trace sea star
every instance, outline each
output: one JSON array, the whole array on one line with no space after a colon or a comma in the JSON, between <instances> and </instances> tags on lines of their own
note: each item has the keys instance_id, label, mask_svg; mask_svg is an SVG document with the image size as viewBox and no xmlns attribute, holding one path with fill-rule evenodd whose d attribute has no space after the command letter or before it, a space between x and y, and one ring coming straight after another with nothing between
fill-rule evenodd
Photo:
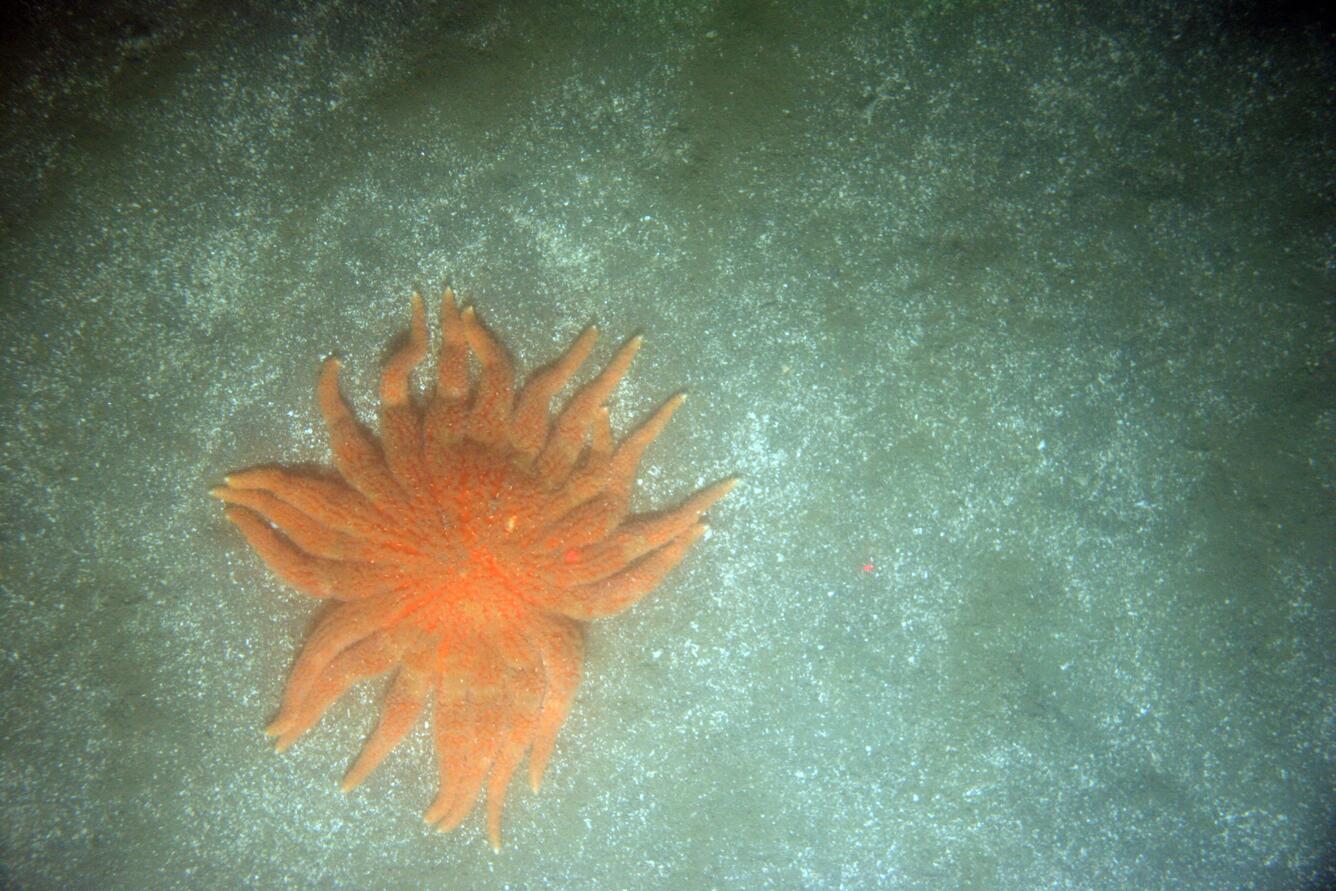
<instances>
[{"instance_id":1,"label":"sea star","mask_svg":"<svg viewBox=\"0 0 1336 891\"><path fill-rule=\"evenodd\" d=\"M232 474L211 493L229 505L225 513L276 575L305 594L334 601L319 617L292 669L278 715L267 728L280 752L292 744L355 682L394 670L377 725L342 781L345 792L360 784L413 727L430 696L434 699L433 729L441 786L424 819L442 831L454 830L471 811L485 782L489 841L499 851L501 814L508 783L527 751L531 786L536 792L580 680L585 622L623 611L658 585L706 529L700 515L736 483L729 478L702 489L668 512L629 515L628 506L638 460L685 398L678 393L615 446L604 403L627 369L642 340L634 338L552 418L549 403L589 356L597 335L592 326L515 394L513 364L502 346L446 288L441 307L442 336L435 391L424 401L414 398L409 376L427 353L428 337L422 298L413 294L409 335L387 361L381 377L380 443L358 422L339 392L337 359L324 361L316 393L329 432L337 475L264 465ZM470 352L480 369L475 383L469 372Z\"/></svg>"}]
</instances>

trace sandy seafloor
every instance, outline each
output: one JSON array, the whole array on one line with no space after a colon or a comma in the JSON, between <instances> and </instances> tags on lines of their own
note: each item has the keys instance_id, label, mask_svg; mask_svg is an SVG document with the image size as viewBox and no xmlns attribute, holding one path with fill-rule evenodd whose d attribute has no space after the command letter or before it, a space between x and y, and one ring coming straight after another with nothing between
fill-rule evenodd
<instances>
[{"instance_id":1,"label":"sandy seafloor","mask_svg":"<svg viewBox=\"0 0 1336 891\"><path fill-rule=\"evenodd\" d=\"M9 889L800 889L1302 889L1336 881L1336 612L1333 602L1336 101L1330 23L1234 4L591 2L92 4L10 16L0 77L0 388L0 886ZM447 837L421 823L436 777L425 725L352 797L336 786L373 720L378 689L359 690L283 757L263 737L314 604L275 581L205 493L230 470L256 462L328 459L312 393L319 360L337 352L355 405L369 412L384 346L405 327L408 291L450 281L530 370L552 358L591 320L607 333L596 359L636 331L648 344L612 403L619 431L681 387L692 396L645 460L639 504L663 504L730 473L745 482L711 513L712 532L653 597L591 630L586 677L540 795L513 784L501 854L489 850L479 813Z\"/></svg>"}]
</instances>

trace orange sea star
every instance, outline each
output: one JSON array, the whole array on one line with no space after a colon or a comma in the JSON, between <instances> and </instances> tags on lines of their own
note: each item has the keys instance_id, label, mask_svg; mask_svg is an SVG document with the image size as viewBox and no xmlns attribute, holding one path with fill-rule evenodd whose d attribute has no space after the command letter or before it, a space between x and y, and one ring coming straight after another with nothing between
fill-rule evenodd
<instances>
[{"instance_id":1,"label":"orange sea star","mask_svg":"<svg viewBox=\"0 0 1336 891\"><path fill-rule=\"evenodd\" d=\"M511 359L468 307L460 312L448 288L441 299L442 340L435 391L423 402L411 393L410 375L428 351L423 300L414 293L409 336L387 361L381 379L380 443L356 419L338 391L338 360L325 360L316 392L329 431L337 476L269 466L236 472L212 493L229 505L225 513L277 575L305 594L334 601L319 617L290 674L278 714L267 729L282 752L315 722L356 681L397 669L385 695L380 720L342 781L345 791L357 786L408 733L430 697L434 698L433 731L440 772L440 791L424 817L442 831L452 831L471 811L485 782L489 840L499 850L501 812L510 778L527 751L531 786L536 791L579 682L583 656L583 622L622 611L657 586L706 528L699 516L734 485L732 478L701 489L672 511L650 514L627 514L638 459L685 398L675 395L616 446L604 404L642 342L635 337L551 419L548 405L587 358L597 335L591 327L556 362L534 374L516 394ZM475 383L469 372L470 352L480 369Z\"/></svg>"}]
</instances>

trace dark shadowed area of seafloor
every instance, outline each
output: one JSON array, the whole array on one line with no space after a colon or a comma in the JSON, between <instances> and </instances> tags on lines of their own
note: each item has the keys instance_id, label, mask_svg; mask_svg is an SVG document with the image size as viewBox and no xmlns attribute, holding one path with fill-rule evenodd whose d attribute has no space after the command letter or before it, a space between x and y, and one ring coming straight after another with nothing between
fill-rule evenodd
<instances>
[{"instance_id":1,"label":"dark shadowed area of seafloor","mask_svg":"<svg viewBox=\"0 0 1336 891\"><path fill-rule=\"evenodd\" d=\"M25 889L413 888L1290 889L1330 885L1336 796L1336 606L1333 602L1336 82L1330 22L1243 3L709 2L176 3L19 4L6 14L0 93L0 886ZM638 504L661 505L731 473L744 482L710 513L711 531L650 599L591 629L585 679L539 795L513 784L501 854L490 851L479 813L445 837L422 824L437 778L425 725L350 797L337 784L374 720L380 687L358 690L282 757L262 734L315 605L273 578L206 494L227 472L256 462L329 460L312 390L321 357L341 355L346 393L369 418L384 347L406 327L409 290L451 282L529 370L550 360L591 320L606 333L595 362L636 331L647 343L611 405L620 432L681 387L692 395L643 463Z\"/></svg>"}]
</instances>

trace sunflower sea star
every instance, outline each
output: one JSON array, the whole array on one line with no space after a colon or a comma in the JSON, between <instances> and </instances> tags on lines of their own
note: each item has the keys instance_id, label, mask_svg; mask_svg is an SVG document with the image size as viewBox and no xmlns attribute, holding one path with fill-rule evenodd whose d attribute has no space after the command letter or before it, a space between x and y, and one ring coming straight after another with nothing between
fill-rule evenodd
<instances>
[{"instance_id":1,"label":"sunflower sea star","mask_svg":"<svg viewBox=\"0 0 1336 891\"><path fill-rule=\"evenodd\" d=\"M499 850L501 814L508 783L527 751L530 784L536 792L580 680L584 622L623 611L657 586L707 528L699 517L736 483L730 478L706 487L665 513L627 513L638 460L685 398L676 394L616 445L604 404L642 343L635 337L552 418L549 403L589 356L597 335L592 327L580 335L561 358L533 375L515 394L513 364L502 346L447 288L441 300L442 335L435 391L425 402L413 397L409 376L428 351L428 337L422 298L414 293L409 336L388 358L381 377L380 443L359 423L339 393L337 359L326 359L318 379L318 402L329 430L337 476L264 465L235 473L211 493L228 505L226 514L277 576L308 595L333 601L318 618L289 676L278 715L267 728L280 752L292 744L355 682L394 670L378 723L342 782L345 792L360 784L412 728L430 696L441 789L424 818L443 832L453 830L471 812L485 783L489 841ZM480 368L475 382L469 372L470 352Z\"/></svg>"}]
</instances>

